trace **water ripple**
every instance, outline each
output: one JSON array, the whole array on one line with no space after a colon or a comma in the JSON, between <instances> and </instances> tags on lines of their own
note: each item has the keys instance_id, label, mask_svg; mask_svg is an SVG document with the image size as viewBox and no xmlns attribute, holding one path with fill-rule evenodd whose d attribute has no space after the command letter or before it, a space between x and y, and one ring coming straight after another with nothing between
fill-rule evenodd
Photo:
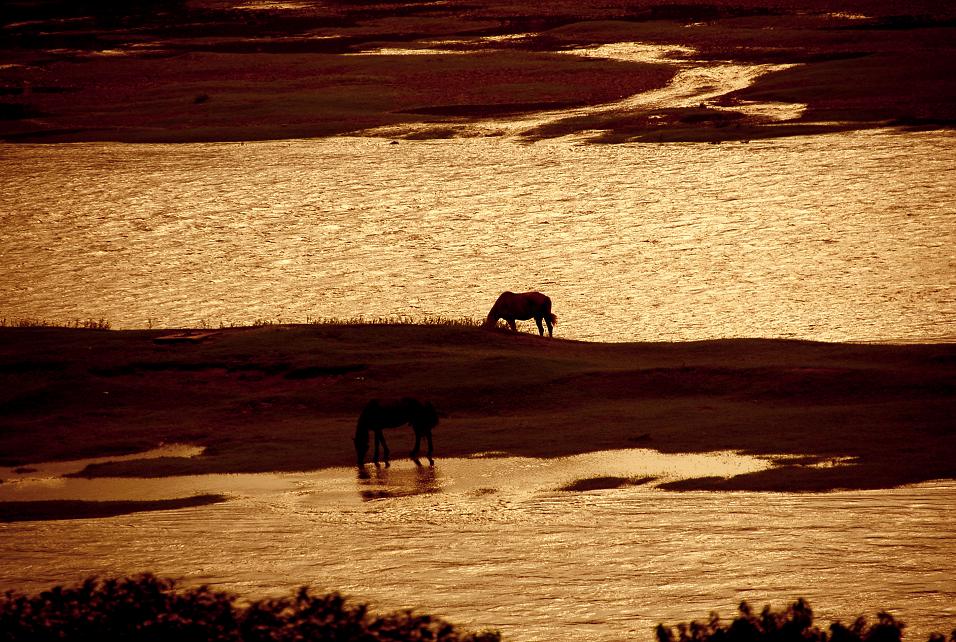
<instances>
[{"instance_id":1,"label":"water ripple","mask_svg":"<svg viewBox=\"0 0 956 642\"><path fill-rule=\"evenodd\" d=\"M467 139L400 143L361 138L231 144L161 145L94 144L0 146L0 315L9 318L107 318L117 327L220 325L263 319L300 322L312 318L402 315L483 316L501 290L543 289L554 298L561 336L593 340L683 340L736 336L793 337L827 340L952 340L956 334L956 195L953 164L956 136L948 133L904 134L880 131L716 145L692 144L597 146L555 141L528 145L506 140Z\"/></svg>"}]
</instances>

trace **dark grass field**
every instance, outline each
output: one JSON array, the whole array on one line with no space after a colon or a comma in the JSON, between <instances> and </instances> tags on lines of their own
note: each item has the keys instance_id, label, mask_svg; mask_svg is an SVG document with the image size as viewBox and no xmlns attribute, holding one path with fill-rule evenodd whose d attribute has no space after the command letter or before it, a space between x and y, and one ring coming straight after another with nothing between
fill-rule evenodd
<instances>
[{"instance_id":1,"label":"dark grass field","mask_svg":"<svg viewBox=\"0 0 956 642\"><path fill-rule=\"evenodd\" d=\"M881 488L956 475L956 345L869 345L745 339L682 343L601 344L549 339L452 325L302 325L223 330L195 343L156 343L160 331L115 331L51 328L0 328L0 464L11 466L148 450L163 442L205 445L204 456L117 462L89 467L83 476L157 476L221 472L294 471L355 464L352 437L359 412L368 399L410 395L433 401L446 415L434 432L437 458L495 451L525 456L552 457L599 450L637 447L669 452L739 451L792 456L769 471L728 479L699 479L683 482L675 488L816 491L838 488ZM408 429L389 438L396 458L412 447L412 433ZM835 457L852 458L853 465L820 468L811 464Z\"/></svg>"},{"instance_id":2,"label":"dark grass field","mask_svg":"<svg viewBox=\"0 0 956 642\"><path fill-rule=\"evenodd\" d=\"M462 135L478 119L550 109L606 103L666 85L678 66L580 59L560 53L570 48L618 42L640 42L693 47L697 66L728 60L751 63L796 64L720 99L724 110L692 114L667 108L572 119L526 134L530 140L596 130L598 142L743 139L884 126L915 128L952 127L956 119L954 56L956 9L942 2L738 0L621 0L518 3L492 0L479 2L299 2L294 9L242 9L250 4L220 0L140 0L124 4L103 0L20 0L6 4L0 43L0 140L37 142L108 140L139 142L231 141L326 136L391 125L390 137L412 123L432 124L425 132L408 130L410 137ZM751 118L733 118L733 105L752 100L793 102L808 105L799 121L782 124ZM367 55L377 49L427 46L458 50L459 55Z\"/></svg>"}]
</instances>

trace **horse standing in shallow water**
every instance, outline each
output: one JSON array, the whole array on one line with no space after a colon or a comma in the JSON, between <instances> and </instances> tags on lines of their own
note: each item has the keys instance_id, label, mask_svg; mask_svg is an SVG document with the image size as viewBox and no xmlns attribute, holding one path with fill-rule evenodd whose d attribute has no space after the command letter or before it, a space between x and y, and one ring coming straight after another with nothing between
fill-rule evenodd
<instances>
[{"instance_id":1,"label":"horse standing in shallow water","mask_svg":"<svg viewBox=\"0 0 956 642\"><path fill-rule=\"evenodd\" d=\"M432 429L438 424L439 417L437 412L430 402L423 403L414 398L406 397L401 399L384 401L376 399L369 401L363 409L358 420L354 440L358 466L363 467L369 444L369 431L375 434L374 462L377 466L379 459L379 443L383 448L385 466L389 465L389 450L382 430L410 424L415 434L415 444L410 456L419 465L419 453L421 438L426 437L428 446L427 457L430 465L434 465L433 454Z\"/></svg>"},{"instance_id":2,"label":"horse standing in shallow water","mask_svg":"<svg viewBox=\"0 0 956 642\"><path fill-rule=\"evenodd\" d=\"M527 292L523 293L503 292L496 301L488 315L485 323L486 327L494 327L499 319L504 319L512 330L517 333L516 320L522 320L535 319L539 332L542 337L544 333L542 321L546 322L550 338L553 332L553 327L557 322L557 316L551 312L551 299L540 292Z\"/></svg>"}]
</instances>

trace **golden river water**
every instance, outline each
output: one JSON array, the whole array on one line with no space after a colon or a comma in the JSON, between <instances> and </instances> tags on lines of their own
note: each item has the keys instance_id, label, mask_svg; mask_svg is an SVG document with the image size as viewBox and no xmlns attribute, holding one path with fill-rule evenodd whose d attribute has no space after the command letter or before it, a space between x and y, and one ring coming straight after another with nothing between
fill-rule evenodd
<instances>
[{"instance_id":1,"label":"golden river water","mask_svg":"<svg viewBox=\"0 0 956 642\"><path fill-rule=\"evenodd\" d=\"M946 481L888 490L813 494L669 492L656 488L656 483L706 474L731 475L766 468L769 461L730 453L684 456L634 449L547 460L488 456L471 459L439 459L434 468L417 468L407 460L359 476L353 467L294 474L220 475L150 479L84 479L60 477L91 462L65 462L22 473L1 469L0 499L162 499L222 491L231 499L213 506L94 519L0 524L0 589L38 590L59 582L73 583L91 574L108 576L147 571L182 579L186 585L206 583L247 596L287 595L300 585L342 591L381 610L411 607L447 617L471 628L500 628L509 640L651 640L654 625L705 618L712 609L731 618L740 600L783 607L802 595L810 601L822 625L888 609L908 623L908 640L925 640L930 631L950 631L956 622L956 482ZM656 480L644 484L585 492L561 490L571 482L597 476ZM199 449L173 448L152 455L195 455Z\"/></svg>"},{"instance_id":2,"label":"golden river water","mask_svg":"<svg viewBox=\"0 0 956 642\"><path fill-rule=\"evenodd\" d=\"M6 319L106 319L115 327L210 327L263 320L301 323L310 319L403 316L483 317L500 291L538 289L550 295L560 319L558 336L590 340L685 340L735 336L792 337L826 340L954 340L956 334L956 135L948 132L914 133L880 130L739 143L596 145L565 139L527 144L513 137L400 142L362 137L233 144L139 145L100 143L40 146L0 145L0 315Z\"/></svg>"}]
</instances>

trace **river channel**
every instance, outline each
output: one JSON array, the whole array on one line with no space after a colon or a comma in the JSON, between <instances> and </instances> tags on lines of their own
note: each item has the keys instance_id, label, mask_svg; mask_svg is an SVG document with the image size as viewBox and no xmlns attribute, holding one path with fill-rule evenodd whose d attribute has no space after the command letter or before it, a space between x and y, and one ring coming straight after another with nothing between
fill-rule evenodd
<instances>
[{"instance_id":1,"label":"river channel","mask_svg":"<svg viewBox=\"0 0 956 642\"><path fill-rule=\"evenodd\" d=\"M159 499L222 491L230 500L213 506L94 519L0 524L0 589L39 590L59 582L74 583L92 574L108 576L148 571L181 579L187 585L206 583L252 598L289 594L301 584L322 591L338 590L383 610L411 607L447 617L471 628L499 628L509 640L651 640L654 625L706 618L711 609L732 618L740 601L784 607L800 596L809 600L822 626L836 619L846 622L887 609L908 623L908 640L924 640L931 631L950 631L956 620L956 485L949 480L890 490L813 494L669 492L656 488L656 483L704 474L731 475L766 468L769 461L730 453L670 456L638 448L545 460L489 455L472 459L439 459L434 467L417 468L406 460L358 476L352 467L297 474L221 475L151 479L78 479L59 476L92 462L66 462L21 473L3 469L0 499ZM567 491L568 483L601 476L634 480L633 486Z\"/></svg>"}]
</instances>

